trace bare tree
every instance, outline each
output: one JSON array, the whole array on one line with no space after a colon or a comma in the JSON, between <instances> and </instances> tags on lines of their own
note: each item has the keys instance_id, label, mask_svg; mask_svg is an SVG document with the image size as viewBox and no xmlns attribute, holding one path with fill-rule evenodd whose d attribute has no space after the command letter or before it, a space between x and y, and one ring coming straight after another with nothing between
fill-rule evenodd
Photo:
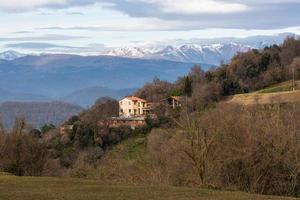
<instances>
[{"instance_id":1,"label":"bare tree","mask_svg":"<svg viewBox=\"0 0 300 200\"><path fill-rule=\"evenodd\" d=\"M208 118L197 116L197 114L193 116L187 113L186 113L180 121L176 121L179 129L178 134L181 142L179 144L178 150L186 155L192 162L193 166L196 170L200 185L205 185L208 183L206 179L207 173L207 169L209 161L213 158L213 151L214 151L213 147L215 144L218 132L213 130L209 130L209 127L206 120Z\"/></svg>"}]
</instances>

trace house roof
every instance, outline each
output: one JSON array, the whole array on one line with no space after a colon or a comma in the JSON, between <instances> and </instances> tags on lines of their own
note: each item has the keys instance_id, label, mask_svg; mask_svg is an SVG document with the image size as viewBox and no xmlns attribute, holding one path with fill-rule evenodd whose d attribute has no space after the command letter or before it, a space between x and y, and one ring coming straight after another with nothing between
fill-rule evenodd
<instances>
[{"instance_id":1,"label":"house roof","mask_svg":"<svg viewBox=\"0 0 300 200\"><path fill-rule=\"evenodd\" d=\"M128 96L130 97L126 97L123 99L128 99L133 101L137 101L146 103L147 101L138 97L134 96Z\"/></svg>"},{"instance_id":2,"label":"house roof","mask_svg":"<svg viewBox=\"0 0 300 200\"><path fill-rule=\"evenodd\" d=\"M169 98L175 99L177 101L182 101L183 100L183 96L172 96Z\"/></svg>"}]
</instances>

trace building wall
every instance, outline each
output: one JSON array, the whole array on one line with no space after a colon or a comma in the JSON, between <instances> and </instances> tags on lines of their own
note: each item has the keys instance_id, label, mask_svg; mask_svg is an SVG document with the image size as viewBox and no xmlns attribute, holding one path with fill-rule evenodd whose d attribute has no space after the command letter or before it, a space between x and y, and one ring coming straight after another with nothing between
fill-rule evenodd
<instances>
[{"instance_id":1,"label":"building wall","mask_svg":"<svg viewBox=\"0 0 300 200\"><path fill-rule=\"evenodd\" d=\"M140 116L145 114L143 107L144 109L147 105L148 104L138 101L133 101L129 99L126 98L120 101L119 100L120 112L119 110L119 115L125 117Z\"/></svg>"}]
</instances>

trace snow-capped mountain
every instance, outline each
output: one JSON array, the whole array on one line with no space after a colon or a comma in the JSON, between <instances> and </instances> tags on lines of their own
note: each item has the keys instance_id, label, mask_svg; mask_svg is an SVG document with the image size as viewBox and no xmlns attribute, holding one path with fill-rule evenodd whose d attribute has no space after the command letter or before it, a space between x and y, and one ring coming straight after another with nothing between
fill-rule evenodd
<instances>
[{"instance_id":1,"label":"snow-capped mountain","mask_svg":"<svg viewBox=\"0 0 300 200\"><path fill-rule=\"evenodd\" d=\"M22 54L15 51L6 51L2 53L0 53L0 60L7 60L9 61L14 60L18 58L20 58L26 56L25 54Z\"/></svg>"},{"instance_id":2,"label":"snow-capped mountain","mask_svg":"<svg viewBox=\"0 0 300 200\"><path fill-rule=\"evenodd\" d=\"M205 63L216 65L220 64L221 61L227 62L237 53L246 51L252 48L249 46L236 44L234 43L227 44L223 44L203 45L185 45L178 47L173 47L169 46L159 52L157 52L150 57L154 58L158 58L184 62Z\"/></svg>"},{"instance_id":3,"label":"snow-capped mountain","mask_svg":"<svg viewBox=\"0 0 300 200\"><path fill-rule=\"evenodd\" d=\"M114 56L124 57L141 58L151 55L151 51L147 49L143 49L138 47L124 47L122 48L117 48L113 50L109 51L107 55Z\"/></svg>"},{"instance_id":4,"label":"snow-capped mountain","mask_svg":"<svg viewBox=\"0 0 300 200\"><path fill-rule=\"evenodd\" d=\"M229 43L227 44L223 44L201 45L191 44L179 46L172 46L170 45L162 49L154 51L146 48L137 47L127 48L119 48L112 50L107 54L111 56L130 57L136 58L155 59L159 59L177 61L184 62L205 63L213 65L218 65L222 61L226 62L230 60L236 53L246 51L252 48L251 46L238 44L234 43Z\"/></svg>"},{"instance_id":5,"label":"snow-capped mountain","mask_svg":"<svg viewBox=\"0 0 300 200\"><path fill-rule=\"evenodd\" d=\"M240 52L244 52L250 49L261 49L267 46L275 44L280 44L284 41L286 37L299 37L292 33L281 33L281 34L265 36L263 35L252 36L243 38L227 38L197 39L197 38L185 40L184 39L172 40L160 42L155 42L146 46L118 48L113 50L107 54L111 56L128 57L150 59L159 59L175 61L186 62L201 63L206 63L212 65L219 65L221 61L226 62L230 61L233 56Z\"/></svg>"}]
</instances>

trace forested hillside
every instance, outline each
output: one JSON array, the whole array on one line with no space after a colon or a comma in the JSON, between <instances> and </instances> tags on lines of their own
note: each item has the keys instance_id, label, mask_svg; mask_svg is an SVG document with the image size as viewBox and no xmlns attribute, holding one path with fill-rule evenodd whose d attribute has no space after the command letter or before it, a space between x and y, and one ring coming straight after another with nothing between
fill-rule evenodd
<instances>
[{"instance_id":1,"label":"forested hillside","mask_svg":"<svg viewBox=\"0 0 300 200\"><path fill-rule=\"evenodd\" d=\"M238 54L233 58L229 64L224 64L208 71L203 71L200 66L196 66L185 76L178 79L174 84L164 81L155 81L146 85L135 94L152 101L166 98L171 95L188 95L195 104L201 103L215 102L220 100L225 96L255 91L277 83L292 79L294 70L296 80L298 77L298 72L300 68L300 40L292 37L286 39L282 45L275 45L267 47L262 50L251 50L247 52Z\"/></svg>"}]
</instances>

